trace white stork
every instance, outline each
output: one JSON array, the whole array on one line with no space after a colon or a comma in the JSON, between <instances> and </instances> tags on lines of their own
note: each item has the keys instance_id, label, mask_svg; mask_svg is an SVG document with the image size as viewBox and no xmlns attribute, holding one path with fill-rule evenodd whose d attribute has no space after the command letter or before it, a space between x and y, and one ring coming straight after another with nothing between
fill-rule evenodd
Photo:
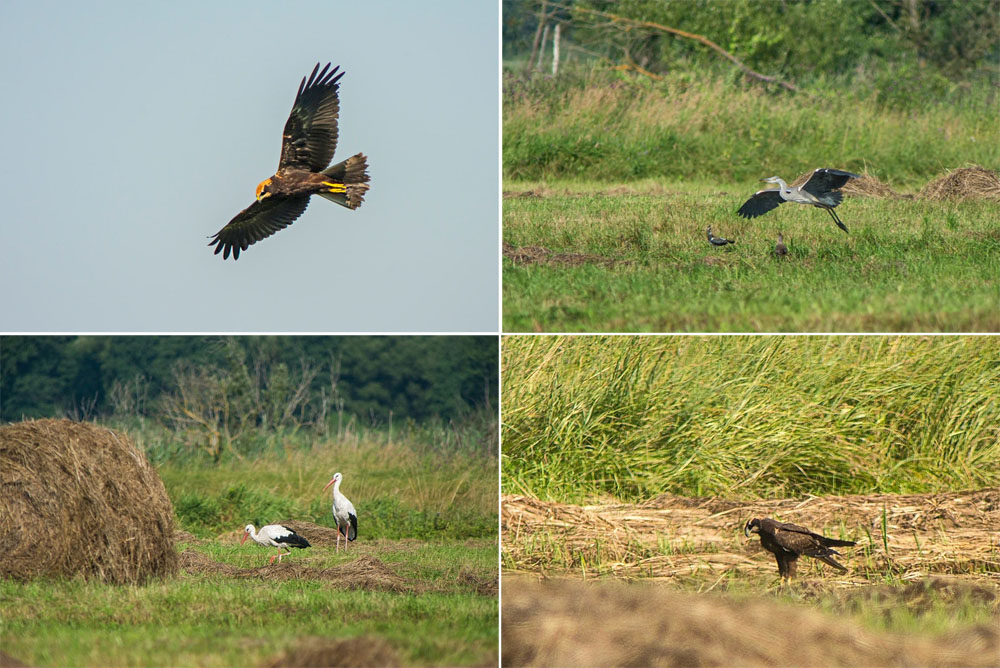
<instances>
[{"instance_id":1,"label":"white stork","mask_svg":"<svg viewBox=\"0 0 1000 668\"><path fill-rule=\"evenodd\" d=\"M271 557L268 564L272 564L276 558L280 565L282 557L290 553L290 549L286 552L281 552L280 550L291 548L307 548L311 545L305 538L297 534L293 530L281 525L268 525L261 527L260 532L256 532L253 524L248 524L245 528L245 532L241 541L241 546L249 536L256 542L266 546L280 548L278 554Z\"/></svg>"},{"instance_id":2,"label":"white stork","mask_svg":"<svg viewBox=\"0 0 1000 668\"><path fill-rule=\"evenodd\" d=\"M346 537L345 546L346 550L346 541L354 541L357 536L357 515L353 505L339 490L343 475L338 471L327 484L322 491L333 485L332 499L332 512L338 529L337 540L337 549L339 550L341 533Z\"/></svg>"}]
</instances>

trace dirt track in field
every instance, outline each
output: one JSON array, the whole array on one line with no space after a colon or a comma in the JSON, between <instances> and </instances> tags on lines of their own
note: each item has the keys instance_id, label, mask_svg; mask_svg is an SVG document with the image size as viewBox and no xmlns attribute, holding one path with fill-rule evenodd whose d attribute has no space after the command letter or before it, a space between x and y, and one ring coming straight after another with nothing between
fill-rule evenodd
<instances>
[{"instance_id":1,"label":"dirt track in field","mask_svg":"<svg viewBox=\"0 0 1000 668\"><path fill-rule=\"evenodd\" d=\"M802 607L764 599L738 600L712 594L704 595L674 592L658 586L617 583L590 583L567 579L537 582L523 576L504 577L502 637L502 666L892 666L954 666L977 667L997 666L1000 661L1000 633L995 625L983 625L935 638L867 631L855 623Z\"/></svg>"},{"instance_id":2,"label":"dirt track in field","mask_svg":"<svg viewBox=\"0 0 1000 668\"><path fill-rule=\"evenodd\" d=\"M777 574L772 556L762 550L756 537L748 540L742 534L743 524L752 517L769 517L806 526L813 530L859 542L856 547L842 549L849 572L843 576L821 570L821 564L799 563L800 574L836 578L846 586L868 584L865 568L892 572L903 579L915 580L933 574L961 575L1000 584L1000 487L970 492L918 495L863 495L746 502L718 499L698 499L666 495L641 504L609 504L581 506L543 502L521 496L504 496L502 508L502 542L507 564L514 564L515 570L541 573L559 571L544 545L560 544L570 563L602 563L615 577L657 579L696 575L722 575L732 570L749 574ZM883 537L883 509L887 528Z\"/></svg>"}]
</instances>

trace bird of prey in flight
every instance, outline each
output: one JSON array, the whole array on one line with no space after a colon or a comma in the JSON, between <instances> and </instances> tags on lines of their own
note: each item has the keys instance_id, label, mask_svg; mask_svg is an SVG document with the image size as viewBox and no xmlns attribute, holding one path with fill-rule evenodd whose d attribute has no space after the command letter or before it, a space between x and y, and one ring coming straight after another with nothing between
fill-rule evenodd
<instances>
[{"instance_id":1,"label":"bird of prey in flight","mask_svg":"<svg viewBox=\"0 0 1000 668\"><path fill-rule=\"evenodd\" d=\"M311 196L315 194L350 209L356 209L362 204L365 193L369 189L366 156L359 153L328 167L337 145L339 107L338 90L343 71L338 74L339 66L330 70L329 62L321 71L318 62L309 77L303 77L283 132L281 155L276 173L256 187L256 201L238 214L210 240L209 246L215 245L215 254L222 252L225 260L232 254L234 260L252 244L268 237L291 224L305 211Z\"/></svg>"},{"instance_id":2,"label":"bird of prey in flight","mask_svg":"<svg viewBox=\"0 0 1000 668\"><path fill-rule=\"evenodd\" d=\"M844 572L846 568L833 559L832 555L840 555L832 547L853 546L856 542L828 538L812 532L805 528L794 524L782 523L769 518L761 519L753 518L745 524L744 533L747 538L753 533L758 533L762 548L774 554L777 561L780 577L790 579L795 576L797 560L802 554L817 559Z\"/></svg>"}]
</instances>

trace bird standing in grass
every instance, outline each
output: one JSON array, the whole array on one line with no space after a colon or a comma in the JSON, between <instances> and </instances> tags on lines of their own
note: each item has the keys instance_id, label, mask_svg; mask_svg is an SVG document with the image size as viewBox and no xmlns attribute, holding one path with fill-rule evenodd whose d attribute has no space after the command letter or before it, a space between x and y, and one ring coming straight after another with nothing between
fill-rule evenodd
<instances>
[{"instance_id":1,"label":"bird standing in grass","mask_svg":"<svg viewBox=\"0 0 1000 668\"><path fill-rule=\"evenodd\" d=\"M779 522L770 518L760 519L755 518L748 521L744 528L744 533L747 538L753 533L759 534L761 545L764 549L773 553L777 561L780 577L790 579L795 576L797 558L803 554L819 560L846 573L846 568L833 559L832 555L839 555L832 547L853 546L856 542L828 538L812 532L805 528L797 525Z\"/></svg>"},{"instance_id":2,"label":"bird standing in grass","mask_svg":"<svg viewBox=\"0 0 1000 668\"><path fill-rule=\"evenodd\" d=\"M786 257L789 251L783 241L783 235L779 232L777 242L774 251L775 256L779 259L782 259Z\"/></svg>"},{"instance_id":3,"label":"bird standing in grass","mask_svg":"<svg viewBox=\"0 0 1000 668\"><path fill-rule=\"evenodd\" d=\"M333 485L332 498L332 511L338 531L337 538L337 549L339 550L341 533L345 538L345 551L348 541L354 541L357 536L357 515L353 505L339 490L343 475L338 471L327 484L323 491Z\"/></svg>"},{"instance_id":4,"label":"bird standing in grass","mask_svg":"<svg viewBox=\"0 0 1000 668\"><path fill-rule=\"evenodd\" d=\"M843 195L839 190L852 178L860 178L860 175L836 169L822 168L814 171L803 185L798 187L789 187L780 177L772 176L762 181L769 183L778 184L779 188L759 191L744 203L736 213L742 217L749 219L765 214L786 201L815 206L827 210L836 224L847 234L848 230L833 209L842 202Z\"/></svg>"},{"instance_id":5,"label":"bird standing in grass","mask_svg":"<svg viewBox=\"0 0 1000 668\"><path fill-rule=\"evenodd\" d=\"M337 146L339 105L338 93L340 73L328 63L320 72L318 63L307 79L303 77L290 114L284 127L279 167L275 174L257 185L256 201L238 214L212 238L208 245L216 245L215 254L222 252L225 260L232 253L234 260L252 244L268 237L293 223L307 208L311 195L318 195L352 210L361 206L365 193L369 190L366 158L361 152L328 168Z\"/></svg>"},{"instance_id":6,"label":"bird standing in grass","mask_svg":"<svg viewBox=\"0 0 1000 668\"><path fill-rule=\"evenodd\" d=\"M726 239L721 237L715 237L712 233L711 226L707 226L707 236L708 240L712 245L719 246L724 246L730 244L735 244L735 241Z\"/></svg>"},{"instance_id":7,"label":"bird standing in grass","mask_svg":"<svg viewBox=\"0 0 1000 668\"><path fill-rule=\"evenodd\" d=\"M261 545L279 548L279 554L272 556L269 561L271 565L276 558L280 564L282 558L291 552L289 548L307 548L311 545L304 537L300 536L290 529L281 525L267 525L262 527L260 532L256 532L252 523L245 526L244 535L240 542L242 546L248 536ZM282 552L286 548L289 552Z\"/></svg>"}]
</instances>

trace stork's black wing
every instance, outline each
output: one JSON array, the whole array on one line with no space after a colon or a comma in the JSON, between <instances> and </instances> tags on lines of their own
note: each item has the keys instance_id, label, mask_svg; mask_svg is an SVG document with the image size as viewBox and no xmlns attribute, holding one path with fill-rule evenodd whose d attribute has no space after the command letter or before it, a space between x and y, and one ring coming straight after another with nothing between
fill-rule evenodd
<instances>
[{"instance_id":1,"label":"stork's black wing","mask_svg":"<svg viewBox=\"0 0 1000 668\"><path fill-rule=\"evenodd\" d=\"M819 198L830 192L841 188L852 178L860 178L860 175L840 170L827 168L822 168L814 171L808 180L801 187L801 189Z\"/></svg>"},{"instance_id":2,"label":"stork's black wing","mask_svg":"<svg viewBox=\"0 0 1000 668\"><path fill-rule=\"evenodd\" d=\"M307 80L304 76L284 130L279 170L291 167L318 173L328 166L334 154L338 138L339 101L338 96L339 80L343 75L343 71L338 74L339 66L330 70L329 62L320 72L318 63Z\"/></svg>"},{"instance_id":3,"label":"stork's black wing","mask_svg":"<svg viewBox=\"0 0 1000 668\"><path fill-rule=\"evenodd\" d=\"M291 547L304 548L312 547L311 546L307 539L299 535L287 527L282 526L288 533L282 536L274 538L275 542Z\"/></svg>"},{"instance_id":4,"label":"stork's black wing","mask_svg":"<svg viewBox=\"0 0 1000 668\"><path fill-rule=\"evenodd\" d=\"M762 215L776 208L784 201L781 197L779 189L769 189L757 192L749 199L745 202L737 212L739 216L749 219Z\"/></svg>"},{"instance_id":5,"label":"stork's black wing","mask_svg":"<svg viewBox=\"0 0 1000 668\"><path fill-rule=\"evenodd\" d=\"M245 250L250 245L275 233L291 224L304 212L309 202L309 195L293 197L269 197L254 203L239 213L211 239L209 246L216 244L215 255L222 251L224 259L228 259L231 251L234 260L238 259L241 250Z\"/></svg>"}]
</instances>

